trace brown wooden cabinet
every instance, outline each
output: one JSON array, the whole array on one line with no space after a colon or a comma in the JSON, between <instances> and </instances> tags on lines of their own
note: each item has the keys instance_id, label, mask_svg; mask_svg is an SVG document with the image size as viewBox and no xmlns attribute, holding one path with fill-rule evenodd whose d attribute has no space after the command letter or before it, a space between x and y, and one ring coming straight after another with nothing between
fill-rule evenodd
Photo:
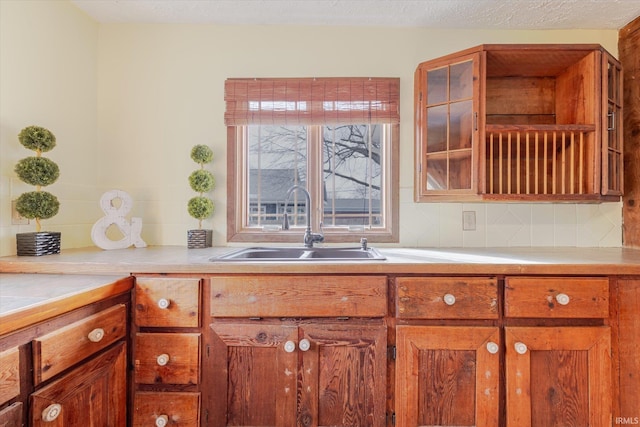
<instances>
[{"instance_id":1,"label":"brown wooden cabinet","mask_svg":"<svg viewBox=\"0 0 640 427\"><path fill-rule=\"evenodd\" d=\"M620 64L599 45L483 45L419 64L415 73L415 132L416 148L415 201L457 200L540 201L589 201L618 200L622 192L622 84Z\"/></svg>"},{"instance_id":2,"label":"brown wooden cabinet","mask_svg":"<svg viewBox=\"0 0 640 427\"><path fill-rule=\"evenodd\" d=\"M266 425L279 426L386 426L387 331L384 319L386 312L386 276L228 276L211 278L211 348L207 350L206 375L211 375L213 385L209 426L239 425L244 426Z\"/></svg>"},{"instance_id":3,"label":"brown wooden cabinet","mask_svg":"<svg viewBox=\"0 0 640 427\"><path fill-rule=\"evenodd\" d=\"M81 307L1 336L0 344L0 427L38 426L58 426L73 427L100 426L127 426L127 348L129 291L118 296Z\"/></svg>"},{"instance_id":4,"label":"brown wooden cabinet","mask_svg":"<svg viewBox=\"0 0 640 427\"><path fill-rule=\"evenodd\" d=\"M609 279L600 277L519 277L491 278L449 277L436 278L400 277L395 279L397 328L395 336L397 349L395 388L395 412L398 426L496 426L519 427L586 426L597 427L611 425L612 389L611 329L607 323L609 316Z\"/></svg>"},{"instance_id":5,"label":"brown wooden cabinet","mask_svg":"<svg viewBox=\"0 0 640 427\"><path fill-rule=\"evenodd\" d=\"M181 426L200 427L201 373L202 346L200 329L201 321L201 279L190 277L153 277L137 276L134 291L134 332L133 336L134 358L134 386L132 426Z\"/></svg>"},{"instance_id":6,"label":"brown wooden cabinet","mask_svg":"<svg viewBox=\"0 0 640 427\"><path fill-rule=\"evenodd\" d=\"M126 354L124 342L120 342L116 346L76 368L53 382L32 394L30 398L30 426L36 427L61 426L67 427L74 426L126 426Z\"/></svg>"}]
</instances>

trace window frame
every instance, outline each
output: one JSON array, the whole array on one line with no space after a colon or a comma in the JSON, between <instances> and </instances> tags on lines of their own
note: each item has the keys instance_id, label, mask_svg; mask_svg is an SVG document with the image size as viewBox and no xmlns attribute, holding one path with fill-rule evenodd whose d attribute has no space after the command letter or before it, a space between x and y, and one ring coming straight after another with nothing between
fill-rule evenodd
<instances>
[{"instance_id":1,"label":"window frame","mask_svg":"<svg viewBox=\"0 0 640 427\"><path fill-rule=\"evenodd\" d=\"M301 243L305 224L285 230L272 226L257 227L247 225L246 220L249 210L247 161L245 156L248 136L248 127L251 123L227 123L227 242L281 243ZM347 226L328 227L324 225L322 230L328 243L357 243L363 236L373 243L397 243L399 239L399 122L397 115L395 119L385 123L378 119L375 123L382 125L385 139L383 160L380 166L383 168L383 182L385 189L381 196L381 213L384 218L384 227L353 227L350 231ZM322 161L317 160L322 158L322 126L335 124L330 122L322 123L309 124L307 166L308 176L306 184L312 200L312 228L314 232L320 231L320 224L323 213L322 203L323 187ZM234 102L233 96L228 96L225 89L225 97L229 113L229 99ZM357 119L351 124L362 124ZM252 123L257 125L267 123Z\"/></svg>"}]
</instances>

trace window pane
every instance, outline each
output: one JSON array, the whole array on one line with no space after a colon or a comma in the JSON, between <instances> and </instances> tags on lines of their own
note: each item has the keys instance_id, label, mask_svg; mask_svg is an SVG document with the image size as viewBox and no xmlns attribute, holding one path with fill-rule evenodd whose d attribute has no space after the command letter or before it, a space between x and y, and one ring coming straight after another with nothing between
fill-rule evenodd
<instances>
[{"instance_id":1,"label":"window pane","mask_svg":"<svg viewBox=\"0 0 640 427\"><path fill-rule=\"evenodd\" d=\"M448 147L447 139L448 125L448 105L443 105L441 106L427 108L427 152L430 153L446 151Z\"/></svg>"},{"instance_id":2,"label":"window pane","mask_svg":"<svg viewBox=\"0 0 640 427\"><path fill-rule=\"evenodd\" d=\"M448 87L448 67L432 70L427 73L427 104L431 105L446 102L448 99L448 95L447 91Z\"/></svg>"},{"instance_id":3,"label":"window pane","mask_svg":"<svg viewBox=\"0 0 640 427\"><path fill-rule=\"evenodd\" d=\"M294 184L305 186L307 175L307 126L248 126L247 169L248 209L246 222L248 226L280 225L283 219L284 205L287 190ZM290 220L292 226L305 221L305 198L299 194L293 194L288 204L290 212L299 211L300 215L291 215Z\"/></svg>"},{"instance_id":4,"label":"window pane","mask_svg":"<svg viewBox=\"0 0 640 427\"><path fill-rule=\"evenodd\" d=\"M325 226L355 226L360 225L366 227L381 225L381 191L383 180L381 162L384 139L382 135L383 125L341 125L341 126L323 126L323 174L324 216L323 221Z\"/></svg>"}]
</instances>

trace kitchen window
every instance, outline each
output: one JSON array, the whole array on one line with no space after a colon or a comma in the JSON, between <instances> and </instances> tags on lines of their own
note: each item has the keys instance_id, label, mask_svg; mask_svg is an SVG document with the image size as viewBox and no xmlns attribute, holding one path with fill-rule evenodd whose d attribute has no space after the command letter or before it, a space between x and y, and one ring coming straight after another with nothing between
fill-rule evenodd
<instances>
[{"instance_id":1,"label":"kitchen window","mask_svg":"<svg viewBox=\"0 0 640 427\"><path fill-rule=\"evenodd\" d=\"M398 242L399 78L284 78L279 79L228 79L225 83L226 123L228 131L228 240L248 242L300 242L307 220L306 199L301 191L294 191L287 201L287 192L294 184L306 188L311 196L311 219L314 232L323 231L327 242L357 242L363 236L374 242ZM289 215L290 231L282 230L282 223L285 210Z\"/></svg>"}]
</instances>

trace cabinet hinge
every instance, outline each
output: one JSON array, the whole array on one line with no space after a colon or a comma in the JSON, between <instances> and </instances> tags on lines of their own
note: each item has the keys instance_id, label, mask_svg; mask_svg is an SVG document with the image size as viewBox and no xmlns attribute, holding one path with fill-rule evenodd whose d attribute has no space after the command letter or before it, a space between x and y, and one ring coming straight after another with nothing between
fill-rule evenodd
<instances>
[{"instance_id":1,"label":"cabinet hinge","mask_svg":"<svg viewBox=\"0 0 640 427\"><path fill-rule=\"evenodd\" d=\"M419 101L421 102L423 98L421 97L423 96L421 91L420 93L419 91Z\"/></svg>"},{"instance_id":2,"label":"cabinet hinge","mask_svg":"<svg viewBox=\"0 0 640 427\"><path fill-rule=\"evenodd\" d=\"M387 413L386 415L387 419L387 425L390 425L395 426L396 422L396 416L395 412L391 413Z\"/></svg>"},{"instance_id":3,"label":"cabinet hinge","mask_svg":"<svg viewBox=\"0 0 640 427\"><path fill-rule=\"evenodd\" d=\"M396 360L397 351L396 346L389 346L388 349L388 358L390 358L392 360Z\"/></svg>"}]
</instances>

